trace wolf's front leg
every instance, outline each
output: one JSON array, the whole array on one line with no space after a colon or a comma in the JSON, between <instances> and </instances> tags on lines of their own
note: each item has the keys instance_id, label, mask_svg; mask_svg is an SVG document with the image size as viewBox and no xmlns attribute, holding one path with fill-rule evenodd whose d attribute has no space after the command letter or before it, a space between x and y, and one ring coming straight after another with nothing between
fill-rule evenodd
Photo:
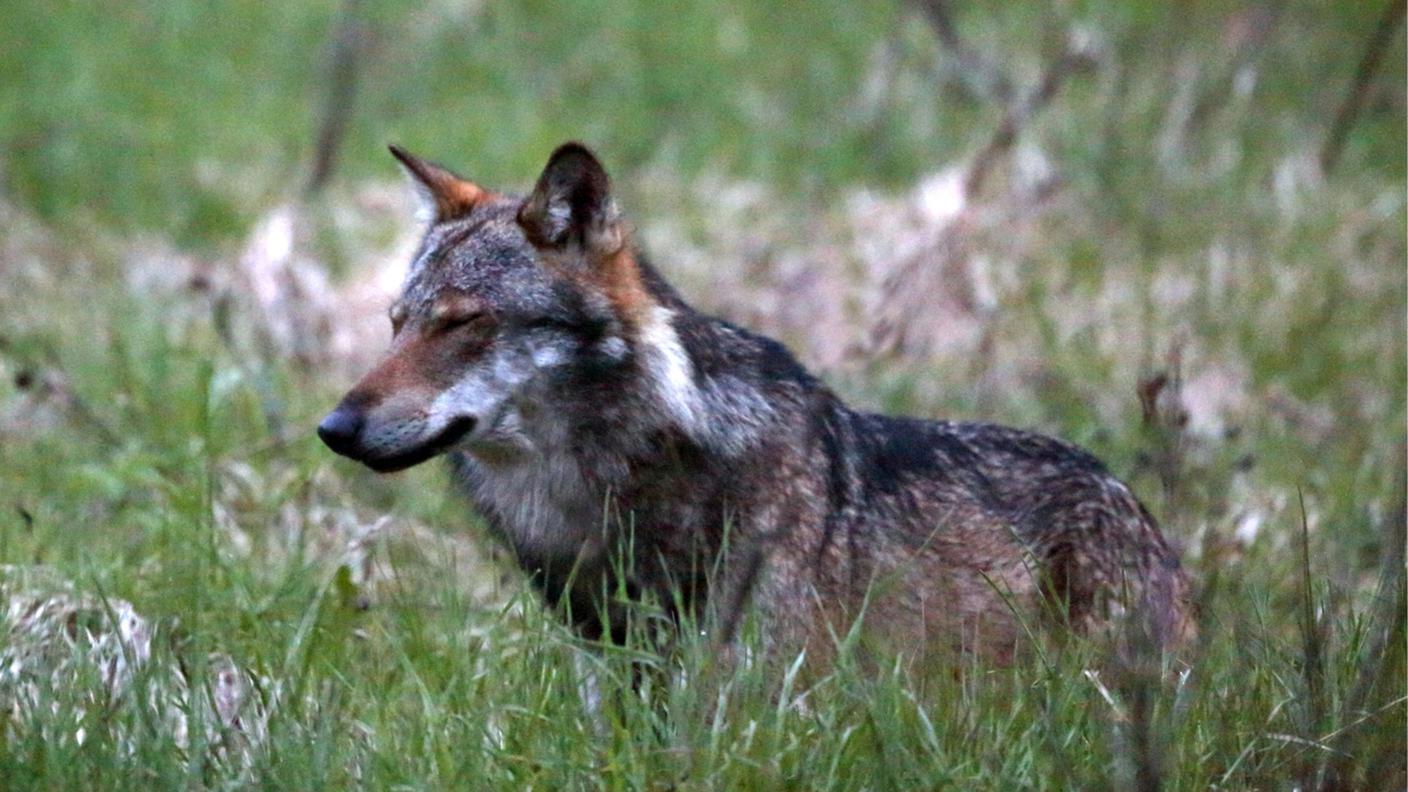
<instances>
[{"instance_id":1,"label":"wolf's front leg","mask_svg":"<svg viewBox=\"0 0 1408 792\"><path fill-rule=\"evenodd\" d=\"M814 668L824 666L835 645L826 617L826 595L818 589L812 570L802 559L771 542L756 542L740 549L736 558L730 560L727 573L718 588L712 615L712 652L719 670L726 674L743 667L764 666L776 670L786 670L802 655L806 665Z\"/></svg>"}]
</instances>

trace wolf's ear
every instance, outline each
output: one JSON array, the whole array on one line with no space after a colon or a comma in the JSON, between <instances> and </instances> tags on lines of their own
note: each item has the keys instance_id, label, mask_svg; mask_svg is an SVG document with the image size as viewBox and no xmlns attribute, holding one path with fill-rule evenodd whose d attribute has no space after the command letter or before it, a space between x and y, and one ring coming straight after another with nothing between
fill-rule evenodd
<instances>
[{"instance_id":1,"label":"wolf's ear","mask_svg":"<svg viewBox=\"0 0 1408 792\"><path fill-rule=\"evenodd\" d=\"M587 252L602 255L617 252L624 242L617 209L610 193L610 180L601 163L583 144L570 142L557 148L552 154L533 191L518 213L518 221L534 244L541 247L564 248L575 243Z\"/></svg>"},{"instance_id":2,"label":"wolf's ear","mask_svg":"<svg viewBox=\"0 0 1408 792\"><path fill-rule=\"evenodd\" d=\"M389 145L389 149L411 179L426 208L434 220L438 222L465 215L487 195L486 191L473 183L462 178L445 168L417 157L395 145Z\"/></svg>"}]
</instances>

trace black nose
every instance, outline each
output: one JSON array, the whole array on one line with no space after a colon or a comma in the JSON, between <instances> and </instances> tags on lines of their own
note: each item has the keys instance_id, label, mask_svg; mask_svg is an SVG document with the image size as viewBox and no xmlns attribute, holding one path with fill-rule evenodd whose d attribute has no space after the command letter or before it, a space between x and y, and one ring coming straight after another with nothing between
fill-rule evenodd
<instances>
[{"instance_id":1,"label":"black nose","mask_svg":"<svg viewBox=\"0 0 1408 792\"><path fill-rule=\"evenodd\" d=\"M318 435L329 448L342 455L353 456L352 452L356 447L359 434L364 422L361 411L343 406L340 406L324 418L317 428Z\"/></svg>"}]
</instances>

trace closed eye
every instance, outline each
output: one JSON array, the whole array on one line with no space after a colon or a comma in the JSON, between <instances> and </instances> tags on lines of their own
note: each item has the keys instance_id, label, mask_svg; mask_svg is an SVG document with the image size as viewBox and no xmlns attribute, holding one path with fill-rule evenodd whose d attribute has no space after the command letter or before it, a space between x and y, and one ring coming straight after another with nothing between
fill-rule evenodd
<instances>
[{"instance_id":1,"label":"closed eye","mask_svg":"<svg viewBox=\"0 0 1408 792\"><path fill-rule=\"evenodd\" d=\"M444 332L472 326L477 327L483 327L488 325L491 316L485 312L479 311L464 313L450 313L437 318L437 329Z\"/></svg>"},{"instance_id":2,"label":"closed eye","mask_svg":"<svg viewBox=\"0 0 1408 792\"><path fill-rule=\"evenodd\" d=\"M486 324L490 317L480 300L463 297L448 297L437 302L432 309L430 317L430 329L435 332L444 332Z\"/></svg>"}]
</instances>

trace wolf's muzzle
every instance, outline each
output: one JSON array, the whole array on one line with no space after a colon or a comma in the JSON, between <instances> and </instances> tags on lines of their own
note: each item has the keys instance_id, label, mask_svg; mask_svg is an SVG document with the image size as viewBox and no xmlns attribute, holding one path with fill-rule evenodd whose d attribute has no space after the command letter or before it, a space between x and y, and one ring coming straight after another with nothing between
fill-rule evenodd
<instances>
[{"instance_id":1,"label":"wolf's muzzle","mask_svg":"<svg viewBox=\"0 0 1408 792\"><path fill-rule=\"evenodd\" d=\"M358 407L342 405L325 417L317 429L318 435L329 448L339 454L360 462L378 472L394 472L408 468L433 457L457 444L472 432L477 423L476 418L465 416L454 419L436 436L412 446L390 451L377 449L375 444L368 445L364 437L366 426L366 414Z\"/></svg>"}]
</instances>

